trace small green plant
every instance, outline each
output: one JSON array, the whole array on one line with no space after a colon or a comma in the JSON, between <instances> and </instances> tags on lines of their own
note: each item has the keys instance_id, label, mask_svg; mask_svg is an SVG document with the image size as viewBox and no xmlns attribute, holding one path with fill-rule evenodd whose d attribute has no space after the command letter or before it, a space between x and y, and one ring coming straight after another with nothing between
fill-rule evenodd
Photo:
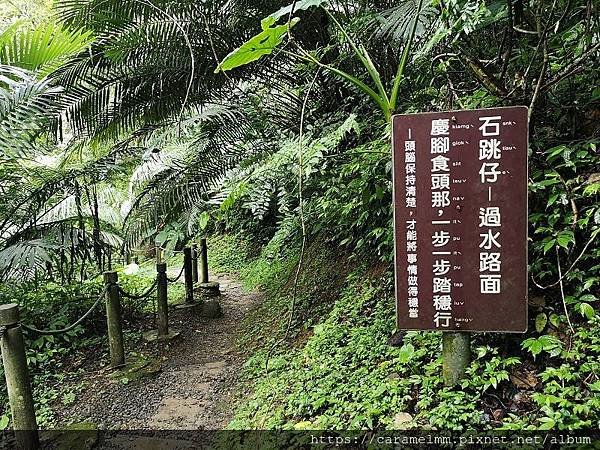
<instances>
[{"instance_id":1,"label":"small green plant","mask_svg":"<svg viewBox=\"0 0 600 450\"><path fill-rule=\"evenodd\" d=\"M74 403L76 398L76 396L75 392L64 392L62 396L62 401L63 405L70 405Z\"/></svg>"},{"instance_id":2,"label":"small green plant","mask_svg":"<svg viewBox=\"0 0 600 450\"><path fill-rule=\"evenodd\" d=\"M0 416L0 430L5 430L8 426L10 422L10 417L7 415L5 414Z\"/></svg>"},{"instance_id":3,"label":"small green plant","mask_svg":"<svg viewBox=\"0 0 600 450\"><path fill-rule=\"evenodd\" d=\"M543 335L538 337L529 338L523 341L522 348L528 351L535 357L543 352L548 353L551 357L556 356L560 354L562 350L562 343L557 337L550 335Z\"/></svg>"}]
</instances>

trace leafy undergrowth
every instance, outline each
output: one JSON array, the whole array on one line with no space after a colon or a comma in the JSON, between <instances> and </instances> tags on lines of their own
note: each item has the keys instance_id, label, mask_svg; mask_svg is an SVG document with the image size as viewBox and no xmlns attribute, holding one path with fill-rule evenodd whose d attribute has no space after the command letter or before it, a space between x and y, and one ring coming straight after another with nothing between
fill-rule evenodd
<instances>
[{"instance_id":1,"label":"leafy undergrowth","mask_svg":"<svg viewBox=\"0 0 600 450\"><path fill-rule=\"evenodd\" d=\"M407 332L399 346L388 345L388 339L395 329L394 301L392 295L393 278L389 272L376 274L360 269L337 271L337 277L318 277L340 268L340 261L331 258L335 251L323 252L323 247L315 246L315 253L328 255L320 259L311 259L310 272L319 278L312 283L307 280L299 282L299 305L295 311L302 319L295 320L287 340L282 340L290 306L290 293L297 256L293 252L267 269L264 255L241 269L243 279L258 275L266 289L266 299L245 322L240 347L253 350L244 370L245 381L241 404L229 429L414 429L481 430L496 428L513 429L596 429L600 426L600 320L595 316L576 325L575 332L567 336L566 317L556 316L544 335L533 331L528 335L474 334L472 344L473 360L460 387L445 388L441 376L441 334L434 332ZM342 284L331 281L342 278Z\"/></svg>"},{"instance_id":2,"label":"leafy undergrowth","mask_svg":"<svg viewBox=\"0 0 600 450\"><path fill-rule=\"evenodd\" d=\"M207 242L208 251L209 271L216 273L236 273L248 266L248 262L256 260L258 252L249 239L241 234L236 235L224 234L208 237Z\"/></svg>"}]
</instances>

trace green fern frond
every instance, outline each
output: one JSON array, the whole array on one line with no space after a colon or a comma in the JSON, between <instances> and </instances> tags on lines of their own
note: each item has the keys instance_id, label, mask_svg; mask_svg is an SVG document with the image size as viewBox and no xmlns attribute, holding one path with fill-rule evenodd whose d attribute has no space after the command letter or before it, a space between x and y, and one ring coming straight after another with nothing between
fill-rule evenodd
<instances>
[{"instance_id":1,"label":"green fern frond","mask_svg":"<svg viewBox=\"0 0 600 450\"><path fill-rule=\"evenodd\" d=\"M0 64L19 67L35 74L37 78L41 80L56 71L89 46L93 41L92 33L81 29L71 30L59 24L49 23L44 23L33 28L22 22L18 22L0 34Z\"/></svg>"}]
</instances>

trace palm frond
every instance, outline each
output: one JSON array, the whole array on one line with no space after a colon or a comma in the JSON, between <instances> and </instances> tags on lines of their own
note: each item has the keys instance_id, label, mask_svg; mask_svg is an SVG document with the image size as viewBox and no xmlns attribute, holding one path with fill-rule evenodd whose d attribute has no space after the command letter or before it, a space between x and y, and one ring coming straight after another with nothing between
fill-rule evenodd
<instances>
[{"instance_id":1,"label":"palm frond","mask_svg":"<svg viewBox=\"0 0 600 450\"><path fill-rule=\"evenodd\" d=\"M48 78L39 80L30 72L10 66L0 65L0 159L22 156L24 152L35 153L36 147L35 139L46 130L47 122L57 113L56 100L62 89L53 86Z\"/></svg>"},{"instance_id":2,"label":"palm frond","mask_svg":"<svg viewBox=\"0 0 600 450\"><path fill-rule=\"evenodd\" d=\"M364 26L364 30L372 33L374 38L397 44L405 42L409 35L411 26L415 16L418 12L418 1L412 0L403 0L397 4L385 9L381 11L374 12L367 17ZM437 9L429 4L425 4L422 8L419 14L415 36L420 37L429 31L432 25L438 17Z\"/></svg>"},{"instance_id":3,"label":"palm frond","mask_svg":"<svg viewBox=\"0 0 600 450\"><path fill-rule=\"evenodd\" d=\"M59 18L74 28L87 27L98 37L87 55L83 55L63 73L60 82L67 87L65 98L69 100L68 118L76 132L89 136L118 138L136 129L163 122L182 115L186 108L195 107L211 101L212 96L234 86L237 81L213 72L218 59L244 41L259 25L260 19L279 4L274 0L259 3L225 0L198 1L186 0L169 0L158 3L144 0L66 0L58 5ZM253 74L250 68L235 74L236 80L243 74Z\"/></svg>"},{"instance_id":4,"label":"palm frond","mask_svg":"<svg viewBox=\"0 0 600 450\"><path fill-rule=\"evenodd\" d=\"M90 45L93 40L91 32L80 29L76 30L71 30L59 24L49 23L44 23L32 28L23 22L18 22L0 34L0 64L22 68L35 74L38 79L43 79L64 65Z\"/></svg>"},{"instance_id":5,"label":"palm frond","mask_svg":"<svg viewBox=\"0 0 600 450\"><path fill-rule=\"evenodd\" d=\"M1 250L0 253L0 279L14 278L27 279L37 270L44 270L46 263L52 260L49 252L59 247L57 245L42 239L33 239L35 240L22 241Z\"/></svg>"}]
</instances>

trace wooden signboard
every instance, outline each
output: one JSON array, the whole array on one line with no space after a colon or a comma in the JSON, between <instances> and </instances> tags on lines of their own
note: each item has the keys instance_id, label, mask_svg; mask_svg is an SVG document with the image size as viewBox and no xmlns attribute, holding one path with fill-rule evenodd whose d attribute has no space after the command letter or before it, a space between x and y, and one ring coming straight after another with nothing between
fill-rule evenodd
<instances>
[{"instance_id":1,"label":"wooden signboard","mask_svg":"<svg viewBox=\"0 0 600 450\"><path fill-rule=\"evenodd\" d=\"M527 327L527 175L528 119L526 106L401 115L393 116L393 158L395 253L397 323L398 329L465 331L525 332Z\"/></svg>"}]
</instances>

